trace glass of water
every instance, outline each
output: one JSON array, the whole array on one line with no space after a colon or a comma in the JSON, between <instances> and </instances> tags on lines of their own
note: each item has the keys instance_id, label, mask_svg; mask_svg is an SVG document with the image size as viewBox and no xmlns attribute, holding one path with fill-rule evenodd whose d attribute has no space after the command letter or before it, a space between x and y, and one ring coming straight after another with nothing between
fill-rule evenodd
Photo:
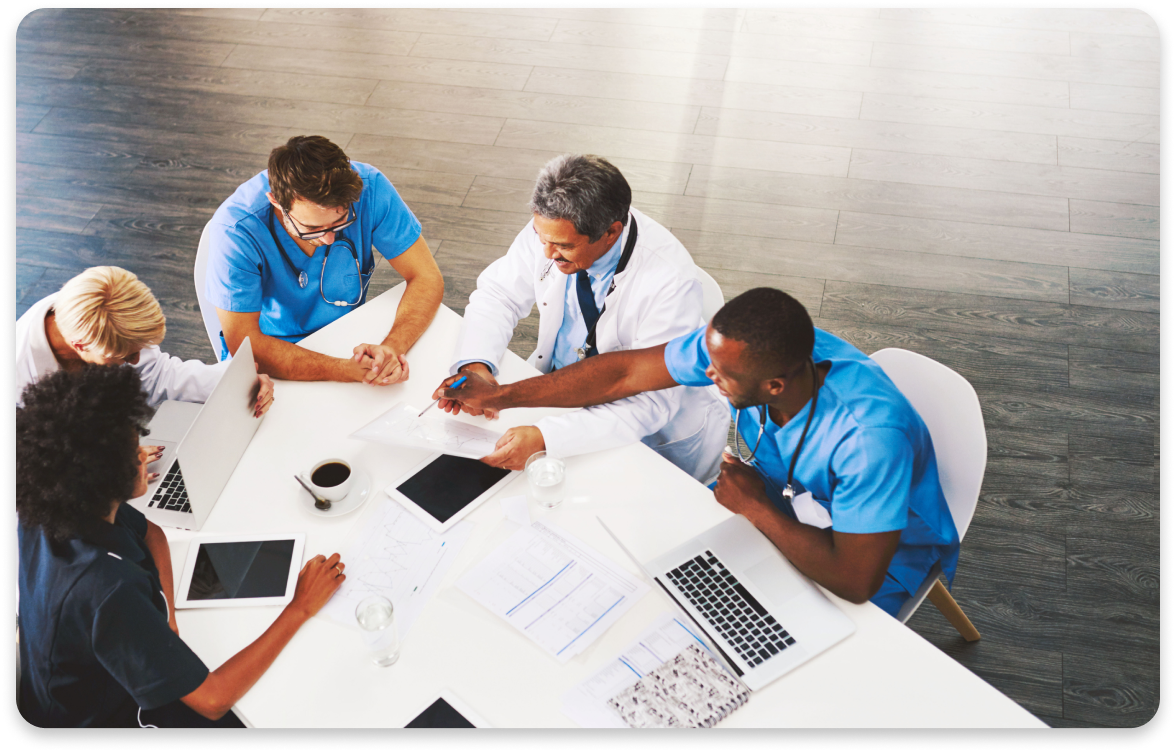
<instances>
[{"instance_id":1,"label":"glass of water","mask_svg":"<svg viewBox=\"0 0 1176 753\"><path fill-rule=\"evenodd\" d=\"M365 643L368 647L373 663L379 666L390 666L398 660L400 652L400 645L397 632L393 604L386 598L379 595L372 595L360 602L356 609L356 617Z\"/></svg>"},{"instance_id":2,"label":"glass of water","mask_svg":"<svg viewBox=\"0 0 1176 753\"><path fill-rule=\"evenodd\" d=\"M542 508L551 509L559 505L564 499L565 465L561 459L549 455L544 450L534 454L526 461L525 468L532 497Z\"/></svg>"}]
</instances>

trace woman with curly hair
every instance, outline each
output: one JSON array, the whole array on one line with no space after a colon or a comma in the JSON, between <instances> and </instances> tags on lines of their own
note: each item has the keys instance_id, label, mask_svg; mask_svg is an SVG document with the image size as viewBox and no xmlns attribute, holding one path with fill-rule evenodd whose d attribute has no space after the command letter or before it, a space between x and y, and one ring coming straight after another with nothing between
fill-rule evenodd
<instances>
[{"instance_id":1,"label":"woman with curly hair","mask_svg":"<svg viewBox=\"0 0 1176 753\"><path fill-rule=\"evenodd\" d=\"M300 627L323 606L345 578L339 555L313 557L301 570L293 599L268 631L211 673L179 636L173 609L171 555L162 530L125 502L146 492L146 455L138 446L151 414L138 374L129 366L89 366L77 371L57 371L26 388L16 422L16 503L19 520L19 622L21 672L18 705L27 721L41 727L100 726L242 726L229 710L261 676Z\"/></svg>"}]
</instances>

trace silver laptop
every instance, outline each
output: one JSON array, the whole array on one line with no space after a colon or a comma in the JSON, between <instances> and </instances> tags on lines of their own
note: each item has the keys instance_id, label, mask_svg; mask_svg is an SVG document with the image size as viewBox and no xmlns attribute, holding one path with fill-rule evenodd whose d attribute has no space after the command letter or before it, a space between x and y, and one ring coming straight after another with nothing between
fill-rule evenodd
<instances>
[{"instance_id":1,"label":"silver laptop","mask_svg":"<svg viewBox=\"0 0 1176 753\"><path fill-rule=\"evenodd\" d=\"M857 626L806 577L796 570L773 544L743 516L736 515L645 564L639 562L602 520L601 524L629 557L702 629L733 672L754 692L851 635Z\"/></svg>"},{"instance_id":2,"label":"silver laptop","mask_svg":"<svg viewBox=\"0 0 1176 753\"><path fill-rule=\"evenodd\" d=\"M258 379L250 342L246 337L205 404L170 401L161 404L149 425L150 434L141 440L142 445L161 445L165 448L162 457L149 466L149 471L160 474L159 478L150 483L146 495L130 500L130 504L157 525L194 530L202 527L261 422L254 414L255 394Z\"/></svg>"}]
</instances>

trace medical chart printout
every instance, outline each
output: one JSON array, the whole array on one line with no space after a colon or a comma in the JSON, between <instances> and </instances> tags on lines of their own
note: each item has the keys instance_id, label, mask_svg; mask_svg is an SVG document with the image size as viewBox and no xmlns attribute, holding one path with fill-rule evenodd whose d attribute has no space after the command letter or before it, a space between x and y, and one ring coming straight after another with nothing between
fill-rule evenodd
<instances>
[{"instance_id":1,"label":"medical chart printout","mask_svg":"<svg viewBox=\"0 0 1176 753\"><path fill-rule=\"evenodd\" d=\"M380 495L364 512L349 535L340 556L346 567L346 580L323 608L322 613L343 625L356 626L355 610L360 601L374 594L383 595L393 603L399 636L404 638L458 555L473 529L473 524L467 521L459 522L442 534L438 534L394 501Z\"/></svg>"},{"instance_id":2,"label":"medical chart printout","mask_svg":"<svg viewBox=\"0 0 1176 753\"><path fill-rule=\"evenodd\" d=\"M665 612L657 618L645 632L617 658L609 662L583 682L566 693L562 699L562 711L580 726L587 728L628 728L620 716L607 705L609 700L674 657L693 643L709 652L709 648L701 639L693 626L689 626L673 613Z\"/></svg>"},{"instance_id":3,"label":"medical chart printout","mask_svg":"<svg viewBox=\"0 0 1176 753\"><path fill-rule=\"evenodd\" d=\"M421 409L400 401L387 411L352 434L353 438L385 444L423 449L466 458L479 459L493 453L501 434L485 428L447 417L443 411L434 409L419 417Z\"/></svg>"},{"instance_id":4,"label":"medical chart printout","mask_svg":"<svg viewBox=\"0 0 1176 753\"><path fill-rule=\"evenodd\" d=\"M521 528L483 560L458 579L456 586L480 604L504 619L562 663L586 648L650 589L647 585L581 542L555 526L537 520L528 527Z\"/></svg>"}]
</instances>

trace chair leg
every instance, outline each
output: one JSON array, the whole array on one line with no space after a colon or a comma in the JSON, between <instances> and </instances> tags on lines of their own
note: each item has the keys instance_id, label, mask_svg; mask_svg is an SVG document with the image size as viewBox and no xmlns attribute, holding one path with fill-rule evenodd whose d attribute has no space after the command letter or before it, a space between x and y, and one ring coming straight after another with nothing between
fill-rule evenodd
<instances>
[{"instance_id":1,"label":"chair leg","mask_svg":"<svg viewBox=\"0 0 1176 753\"><path fill-rule=\"evenodd\" d=\"M980 639L980 634L967 617L941 581L937 580L928 594L928 598L939 610L966 641L973 642Z\"/></svg>"}]
</instances>

